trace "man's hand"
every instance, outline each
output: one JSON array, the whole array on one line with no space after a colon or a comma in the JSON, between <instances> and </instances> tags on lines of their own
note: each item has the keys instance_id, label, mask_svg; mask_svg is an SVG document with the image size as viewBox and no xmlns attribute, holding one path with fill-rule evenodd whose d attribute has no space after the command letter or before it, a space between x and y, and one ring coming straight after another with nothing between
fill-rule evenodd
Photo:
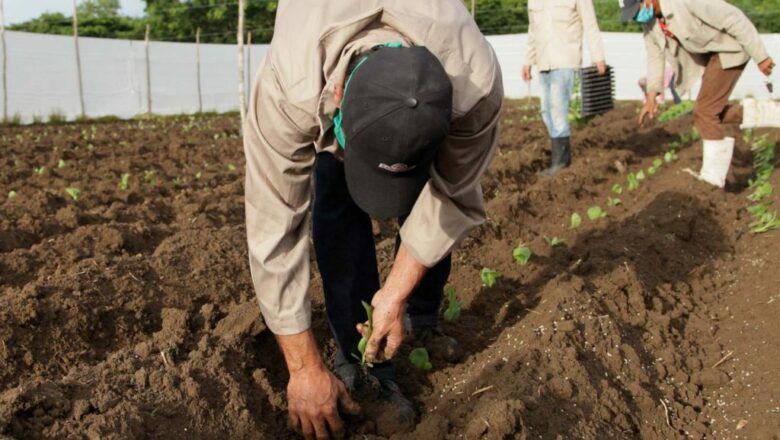
<instances>
[{"instance_id":1,"label":"man's hand","mask_svg":"<svg viewBox=\"0 0 780 440\"><path fill-rule=\"evenodd\" d=\"M607 67L606 62L602 60L602 61L597 62L596 64L599 75L605 75L607 72Z\"/></svg>"},{"instance_id":2,"label":"man's hand","mask_svg":"<svg viewBox=\"0 0 780 440\"><path fill-rule=\"evenodd\" d=\"M343 384L332 374L323 365L312 331L308 330L295 335L276 336L285 358L290 375L287 391L289 420L292 427L307 439L318 439L343 438L344 426L338 412L339 405L345 413L357 414L359 407L351 400Z\"/></svg>"},{"instance_id":3,"label":"man's hand","mask_svg":"<svg viewBox=\"0 0 780 440\"><path fill-rule=\"evenodd\" d=\"M767 76L771 76L773 69L775 65L772 58L770 57L763 61L758 64L758 68L763 74Z\"/></svg>"},{"instance_id":4,"label":"man's hand","mask_svg":"<svg viewBox=\"0 0 780 440\"><path fill-rule=\"evenodd\" d=\"M532 66L528 65L524 65L522 69L522 79L526 82L528 82L532 80Z\"/></svg>"},{"instance_id":5,"label":"man's hand","mask_svg":"<svg viewBox=\"0 0 780 440\"><path fill-rule=\"evenodd\" d=\"M287 389L289 419L292 427L307 439L342 439L344 435L344 425L339 415L338 408L341 407L344 412L356 415L360 408L352 400L348 394L343 383L322 365L299 370L291 373Z\"/></svg>"},{"instance_id":6,"label":"man's hand","mask_svg":"<svg viewBox=\"0 0 780 440\"><path fill-rule=\"evenodd\" d=\"M650 92L646 96L645 102L640 112L639 119L639 124L641 128L644 124L648 117L652 120L655 116L658 110L658 107L656 99L658 94L654 92Z\"/></svg>"},{"instance_id":7,"label":"man's hand","mask_svg":"<svg viewBox=\"0 0 780 440\"><path fill-rule=\"evenodd\" d=\"M379 362L390 360L396 353L404 337L404 328L403 319L405 302L422 279L428 268L416 261L403 242L399 249L392 268L383 288L376 293L372 301L373 310L373 331L366 347L365 355L368 362ZM358 332L365 336L368 329L368 323L357 325Z\"/></svg>"},{"instance_id":8,"label":"man's hand","mask_svg":"<svg viewBox=\"0 0 780 440\"><path fill-rule=\"evenodd\" d=\"M404 326L403 319L405 300L398 294L385 290L379 290L374 296L372 301L373 311L373 333L366 346L365 356L367 361L372 363L390 360L396 353L404 338ZM358 324L358 331L364 336L368 330L367 322L363 324Z\"/></svg>"}]
</instances>

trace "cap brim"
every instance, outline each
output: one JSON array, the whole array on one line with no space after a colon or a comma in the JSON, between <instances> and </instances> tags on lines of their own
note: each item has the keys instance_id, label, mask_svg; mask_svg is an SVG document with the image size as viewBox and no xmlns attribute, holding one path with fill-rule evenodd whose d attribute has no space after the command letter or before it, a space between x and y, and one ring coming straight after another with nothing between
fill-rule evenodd
<instances>
[{"instance_id":1,"label":"cap brim","mask_svg":"<svg viewBox=\"0 0 780 440\"><path fill-rule=\"evenodd\" d=\"M361 209L373 217L384 219L401 217L410 213L420 193L430 177L430 171L431 161L423 161L415 168L407 172L395 174L384 170L376 166L376 161L371 158L364 158L354 149L346 148L344 161L346 182L349 191L352 198Z\"/></svg>"},{"instance_id":2,"label":"cap brim","mask_svg":"<svg viewBox=\"0 0 780 440\"><path fill-rule=\"evenodd\" d=\"M622 8L621 17L621 22L625 23L631 21L635 18L641 7L641 2Z\"/></svg>"}]
</instances>

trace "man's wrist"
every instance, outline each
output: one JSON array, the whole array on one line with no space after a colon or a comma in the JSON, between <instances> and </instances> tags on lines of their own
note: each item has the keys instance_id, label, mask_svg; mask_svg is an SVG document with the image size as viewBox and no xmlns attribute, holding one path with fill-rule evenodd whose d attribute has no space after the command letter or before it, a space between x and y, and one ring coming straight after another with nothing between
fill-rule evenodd
<instances>
[{"instance_id":1,"label":"man's wrist","mask_svg":"<svg viewBox=\"0 0 780 440\"><path fill-rule=\"evenodd\" d=\"M313 369L323 369L324 367L316 341L313 336L313 332L310 329L298 334L286 336L276 336L280 347L284 355L290 375L303 372L310 371Z\"/></svg>"}]
</instances>

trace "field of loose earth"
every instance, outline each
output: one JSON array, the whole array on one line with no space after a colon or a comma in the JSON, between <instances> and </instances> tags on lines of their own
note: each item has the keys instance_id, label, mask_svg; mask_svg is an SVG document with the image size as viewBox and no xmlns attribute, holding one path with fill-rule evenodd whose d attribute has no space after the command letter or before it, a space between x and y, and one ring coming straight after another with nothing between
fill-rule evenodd
<instances>
[{"instance_id":1,"label":"field of loose earth","mask_svg":"<svg viewBox=\"0 0 780 440\"><path fill-rule=\"evenodd\" d=\"M432 371L416 370L407 359L410 346L400 355L401 384L419 407L419 424L413 433L395 438L430 439L780 439L780 230L758 235L750 233L749 195L753 161L750 146L738 131L738 149L725 192L699 182L683 170L701 164L701 141L690 141L691 117L636 129L636 105L623 105L574 134L574 165L554 179L536 177L549 159L548 139L534 109L523 102L507 102L500 151L483 180L489 218L455 253L451 284L464 304L461 317L443 327L460 341L466 354L460 363L450 365L434 357ZM286 371L272 335L262 323L249 276L243 208L243 154L236 116L204 116L0 129L0 439L293 439L286 426L285 399ZM315 328L329 363L334 351L323 312L321 284L314 272ZM386 271L392 256L394 230L384 223L376 225L381 268ZM385 428L363 417L348 422L354 438L383 438ZM682 135L679 159L653 166ZM534 253L527 265L517 264L512 251L523 244ZM484 267L502 274L493 287L484 286L479 276ZM585 212L598 204L608 215L593 222ZM628 191L628 175L646 174L635 191ZM582 217L580 227L569 228L574 211ZM623 204L608 207L607 198L619 198ZM552 248L545 238L566 240ZM780 131L770 131L769 139L780 140ZM769 181L780 188L780 172ZM780 201L777 191L764 199ZM611 189L620 182L620 196Z\"/></svg>"}]
</instances>

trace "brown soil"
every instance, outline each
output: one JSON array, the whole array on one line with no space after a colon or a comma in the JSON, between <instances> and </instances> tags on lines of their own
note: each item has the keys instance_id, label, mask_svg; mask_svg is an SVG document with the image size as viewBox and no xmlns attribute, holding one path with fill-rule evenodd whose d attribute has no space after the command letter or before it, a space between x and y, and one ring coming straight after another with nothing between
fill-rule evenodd
<instances>
[{"instance_id":1,"label":"brown soil","mask_svg":"<svg viewBox=\"0 0 780 440\"><path fill-rule=\"evenodd\" d=\"M451 283L465 303L462 317L444 328L458 339L466 353L462 362L452 366L435 359L432 372L416 371L406 359L407 346L399 361L403 387L418 405L421 416L415 433L397 438L536 439L683 438L780 439L780 329L774 320L780 310L779 231L757 236L747 233L746 195L752 157L741 140L726 192L711 188L681 170L700 166L700 142L681 150L679 161L664 166L636 191L619 196L624 203L599 222L588 221L584 211L595 203L605 207L613 182L625 182L624 172L648 167L678 134L691 131L690 117L637 131L634 106L623 106L575 133L575 164L554 179L536 178L549 156L545 131L525 102L515 102L506 109L501 151L483 181L490 219L457 250ZM200 117L102 124L0 129L0 382L0 438L31 439L96 438L293 439L286 426L285 401L286 370L272 336L262 324L248 273L243 216L243 153L235 117ZM323 313L320 284L315 273L315 329L329 359L333 350ZM386 270L392 249L391 232L382 224L379 240L381 266ZM536 253L527 267L515 264L511 250L522 242ZM478 274L483 266L504 274L494 288L483 287ZM565 237L567 246L550 249L543 236ZM571 212L583 215L583 225L575 231L568 228ZM64 192L64 187L78 187L83 194L77 203ZM354 420L351 432L370 432L370 424ZM127 190L118 187L123 173L131 173ZM780 172L771 181L780 189Z\"/></svg>"}]
</instances>

